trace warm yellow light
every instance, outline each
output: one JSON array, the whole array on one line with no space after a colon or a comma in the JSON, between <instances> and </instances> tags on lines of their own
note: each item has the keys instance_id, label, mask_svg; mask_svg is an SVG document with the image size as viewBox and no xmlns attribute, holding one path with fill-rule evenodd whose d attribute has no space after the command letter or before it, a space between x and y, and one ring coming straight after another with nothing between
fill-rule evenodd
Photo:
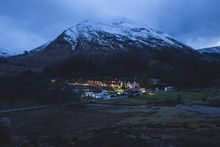
<instances>
[{"instance_id":1,"label":"warm yellow light","mask_svg":"<svg viewBox=\"0 0 220 147\"><path fill-rule=\"evenodd\" d=\"M148 95L152 96L155 95L153 92L149 92Z\"/></svg>"}]
</instances>

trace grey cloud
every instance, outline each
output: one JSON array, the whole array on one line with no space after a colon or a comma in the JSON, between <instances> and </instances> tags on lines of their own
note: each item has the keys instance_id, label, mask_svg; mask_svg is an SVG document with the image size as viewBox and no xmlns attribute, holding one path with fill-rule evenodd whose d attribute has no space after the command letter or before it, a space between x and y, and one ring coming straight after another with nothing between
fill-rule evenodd
<instances>
[{"instance_id":1,"label":"grey cloud","mask_svg":"<svg viewBox=\"0 0 220 147\"><path fill-rule=\"evenodd\" d=\"M0 46L11 49L31 49L55 37L65 29L72 26L77 22L96 17L109 17L116 16L125 17L145 23L149 24L150 26L159 28L180 40L196 48L206 47L208 46L217 45L220 40L220 10L218 7L220 4L220 0L201 0L197 1L189 0L18 0L1 0L0 11L0 29L1 35L0 42Z\"/></svg>"}]
</instances>

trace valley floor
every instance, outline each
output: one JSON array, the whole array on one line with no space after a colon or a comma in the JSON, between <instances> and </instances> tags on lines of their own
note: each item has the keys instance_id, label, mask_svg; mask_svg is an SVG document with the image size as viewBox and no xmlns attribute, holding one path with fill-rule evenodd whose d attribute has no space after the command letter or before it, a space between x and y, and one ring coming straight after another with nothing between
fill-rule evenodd
<instances>
[{"instance_id":1,"label":"valley floor","mask_svg":"<svg viewBox=\"0 0 220 147\"><path fill-rule=\"evenodd\" d=\"M204 147L208 146L213 147L220 147L220 115L219 117L220 107L211 107L203 105L201 101L192 102L186 101L180 104L176 104L171 102L144 103L136 103L132 104L130 98L124 99L87 103L83 105L59 105L47 108L27 111L12 112L0 114L0 118L8 118L12 121L11 128L14 144L23 147L39 147L37 146L46 147L50 146L59 147L94 147L143 147L168 147L172 146L177 147L196 147L194 146ZM199 110L207 110L204 112L211 112L216 115L212 115L205 113L203 113Z\"/></svg>"},{"instance_id":2,"label":"valley floor","mask_svg":"<svg viewBox=\"0 0 220 147\"><path fill-rule=\"evenodd\" d=\"M175 107L169 107L159 106L155 107L141 106L128 107L100 106L94 107L94 105L78 109L68 106L64 106L45 110L40 110L28 112L11 113L3 116L12 119L12 126L15 142L23 146L137 146L160 146L161 144L164 146L217 146L220 144L219 140L220 134L219 118L210 118L190 112L180 110Z\"/></svg>"}]
</instances>

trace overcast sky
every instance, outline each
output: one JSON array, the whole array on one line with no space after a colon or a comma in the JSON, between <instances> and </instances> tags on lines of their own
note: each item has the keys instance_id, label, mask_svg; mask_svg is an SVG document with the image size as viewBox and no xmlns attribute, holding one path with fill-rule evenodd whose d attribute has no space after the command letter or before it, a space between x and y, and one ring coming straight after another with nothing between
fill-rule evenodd
<instances>
[{"instance_id":1,"label":"overcast sky","mask_svg":"<svg viewBox=\"0 0 220 147\"><path fill-rule=\"evenodd\" d=\"M220 45L220 0L1 0L0 5L0 47L7 49L16 51L29 50L34 48L48 41L52 40L64 30L78 22L88 19L98 17L125 17L132 20L145 23L152 27L156 27L183 42L195 48L200 48Z\"/></svg>"}]
</instances>

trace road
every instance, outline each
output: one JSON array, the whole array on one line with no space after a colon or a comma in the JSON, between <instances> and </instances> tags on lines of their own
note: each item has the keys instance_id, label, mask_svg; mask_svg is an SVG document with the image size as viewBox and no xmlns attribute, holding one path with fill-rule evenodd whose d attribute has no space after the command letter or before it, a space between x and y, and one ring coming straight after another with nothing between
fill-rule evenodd
<instances>
[{"instance_id":1,"label":"road","mask_svg":"<svg viewBox=\"0 0 220 147\"><path fill-rule=\"evenodd\" d=\"M75 105L80 103L78 102L70 102L72 103L58 104L45 105L37 106L32 106L28 107L16 108L8 109L0 110L0 114L8 113L13 112L28 111L36 110L41 109L45 109L55 107L60 106ZM86 101L82 103L87 103L91 101Z\"/></svg>"},{"instance_id":2,"label":"road","mask_svg":"<svg viewBox=\"0 0 220 147\"><path fill-rule=\"evenodd\" d=\"M43 109L53 107L58 105L44 105L42 106L36 106L30 107L16 108L10 109L0 110L0 114L12 112L27 111L41 109Z\"/></svg>"},{"instance_id":3,"label":"road","mask_svg":"<svg viewBox=\"0 0 220 147\"><path fill-rule=\"evenodd\" d=\"M72 105L81 104L79 103L84 104L97 101L99 100L89 100L91 101L78 102L74 102L62 104L56 104L46 105L36 106L24 107L18 108L6 109L0 110L0 114L8 113L13 112L28 111L43 109L45 109L53 107L62 106Z\"/></svg>"}]
</instances>

